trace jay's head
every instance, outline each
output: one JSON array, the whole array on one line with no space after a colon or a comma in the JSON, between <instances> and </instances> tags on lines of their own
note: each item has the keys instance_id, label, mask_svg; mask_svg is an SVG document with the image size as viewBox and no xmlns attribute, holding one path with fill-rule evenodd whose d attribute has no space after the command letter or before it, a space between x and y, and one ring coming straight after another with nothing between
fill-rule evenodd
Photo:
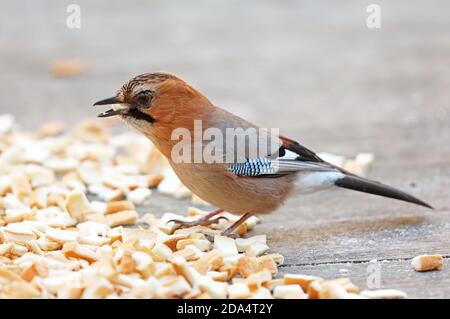
<instances>
[{"instance_id":1,"label":"jay's head","mask_svg":"<svg viewBox=\"0 0 450 319\"><path fill-rule=\"evenodd\" d=\"M146 73L135 77L123 85L115 96L96 102L93 106L104 105L111 105L112 108L98 115L100 117L118 116L146 135L156 130L165 130L182 125L183 121L190 117L192 118L203 107L211 104L201 93L184 81L174 75L163 72L156 73Z\"/></svg>"}]
</instances>

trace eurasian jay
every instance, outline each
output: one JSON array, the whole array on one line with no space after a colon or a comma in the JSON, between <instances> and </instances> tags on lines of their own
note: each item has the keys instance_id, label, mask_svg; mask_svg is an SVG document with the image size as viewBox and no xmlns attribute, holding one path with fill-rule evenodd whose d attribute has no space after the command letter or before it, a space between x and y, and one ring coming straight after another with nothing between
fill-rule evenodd
<instances>
[{"instance_id":1,"label":"eurasian jay","mask_svg":"<svg viewBox=\"0 0 450 319\"><path fill-rule=\"evenodd\" d=\"M100 114L99 117L119 116L128 123L149 138L167 159L180 180L195 194L204 200L220 208L197 221L189 223L178 221L182 226L205 225L218 221L211 218L225 210L231 213L241 215L240 219L222 233L227 236L253 214L266 214L274 211L291 195L313 192L335 186L405 201L431 208L428 204L406 193L389 186L354 175L323 160L312 151L293 140L263 130L241 118L213 105L202 93L175 75L163 72L141 74L124 84L115 96L99 101L93 105L112 105L113 108ZM229 129L243 129L236 132L245 132L249 129L256 131L256 143L261 146L256 153L248 151L253 142L246 136L244 145L231 147L233 154L231 161L224 156L226 152L219 154L219 161L211 161L206 159L183 161L174 158L174 148L179 146L180 142L173 133L182 128L195 135L195 120L201 121L201 133L205 133L210 128L226 135ZM202 141L184 141L183 155L200 151L204 153L206 147L211 148L212 139ZM222 140L215 143L215 152L227 147L227 143ZM196 142L200 149L196 149Z\"/></svg>"}]
</instances>

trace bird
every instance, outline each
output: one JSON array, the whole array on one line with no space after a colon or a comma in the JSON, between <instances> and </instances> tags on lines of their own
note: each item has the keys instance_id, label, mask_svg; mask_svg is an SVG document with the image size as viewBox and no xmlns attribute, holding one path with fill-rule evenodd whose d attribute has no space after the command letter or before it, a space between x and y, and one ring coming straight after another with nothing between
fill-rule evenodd
<instances>
[{"instance_id":1,"label":"bird","mask_svg":"<svg viewBox=\"0 0 450 319\"><path fill-rule=\"evenodd\" d=\"M118 116L149 139L167 159L176 174L184 185L200 198L219 208L195 221L172 220L182 227L198 225L209 225L217 222L221 219L215 216L225 211L240 216L238 220L221 233L225 236L230 235L251 216L271 213L279 209L287 198L336 187L387 197L423 206L432 209L431 205L407 193L390 186L351 173L324 160L311 150L294 140L261 128L215 105L197 89L176 75L168 72L154 72L139 75L126 82L114 96L95 102L94 106L109 105L113 108L99 114L98 117ZM245 136L245 143L236 145L222 138L232 131L238 139L248 131L254 135ZM224 135L217 141L203 138L206 132L215 132L217 136ZM214 160L200 156L193 161L192 153L201 155L205 153L212 154ZM183 141L173 137L183 137L184 132L191 136ZM262 146L255 152L250 150L252 145ZM192 135L196 136L197 130L201 137L192 140ZM216 151L207 153L211 148Z\"/></svg>"}]
</instances>

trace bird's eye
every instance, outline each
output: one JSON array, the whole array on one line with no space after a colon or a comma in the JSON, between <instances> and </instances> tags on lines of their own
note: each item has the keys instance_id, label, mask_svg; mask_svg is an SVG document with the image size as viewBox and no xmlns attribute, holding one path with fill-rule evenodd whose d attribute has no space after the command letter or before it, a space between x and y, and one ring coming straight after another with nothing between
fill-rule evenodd
<instances>
[{"instance_id":1,"label":"bird's eye","mask_svg":"<svg viewBox=\"0 0 450 319\"><path fill-rule=\"evenodd\" d=\"M143 106L147 104L149 100L149 97L145 95L139 95L137 99L137 103L141 106Z\"/></svg>"},{"instance_id":2,"label":"bird's eye","mask_svg":"<svg viewBox=\"0 0 450 319\"><path fill-rule=\"evenodd\" d=\"M139 106L148 106L148 105L151 100L152 96L152 92L150 91L144 91L139 93L136 99L136 104Z\"/></svg>"}]
</instances>

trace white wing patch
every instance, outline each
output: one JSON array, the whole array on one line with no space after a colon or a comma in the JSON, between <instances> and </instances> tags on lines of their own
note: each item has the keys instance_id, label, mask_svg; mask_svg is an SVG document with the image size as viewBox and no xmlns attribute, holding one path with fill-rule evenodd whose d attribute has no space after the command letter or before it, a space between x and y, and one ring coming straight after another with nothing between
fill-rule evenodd
<instances>
[{"instance_id":1,"label":"white wing patch","mask_svg":"<svg viewBox=\"0 0 450 319\"><path fill-rule=\"evenodd\" d=\"M296 191L300 193L305 194L311 193L325 189L333 186L336 181L341 178L345 176L343 173L336 171L329 171L327 172L299 172L298 177L295 184Z\"/></svg>"},{"instance_id":2,"label":"white wing patch","mask_svg":"<svg viewBox=\"0 0 450 319\"><path fill-rule=\"evenodd\" d=\"M296 153L289 150L285 149L285 155L281 157L278 157L278 159L285 159L294 160L300 157L300 155Z\"/></svg>"}]
</instances>

